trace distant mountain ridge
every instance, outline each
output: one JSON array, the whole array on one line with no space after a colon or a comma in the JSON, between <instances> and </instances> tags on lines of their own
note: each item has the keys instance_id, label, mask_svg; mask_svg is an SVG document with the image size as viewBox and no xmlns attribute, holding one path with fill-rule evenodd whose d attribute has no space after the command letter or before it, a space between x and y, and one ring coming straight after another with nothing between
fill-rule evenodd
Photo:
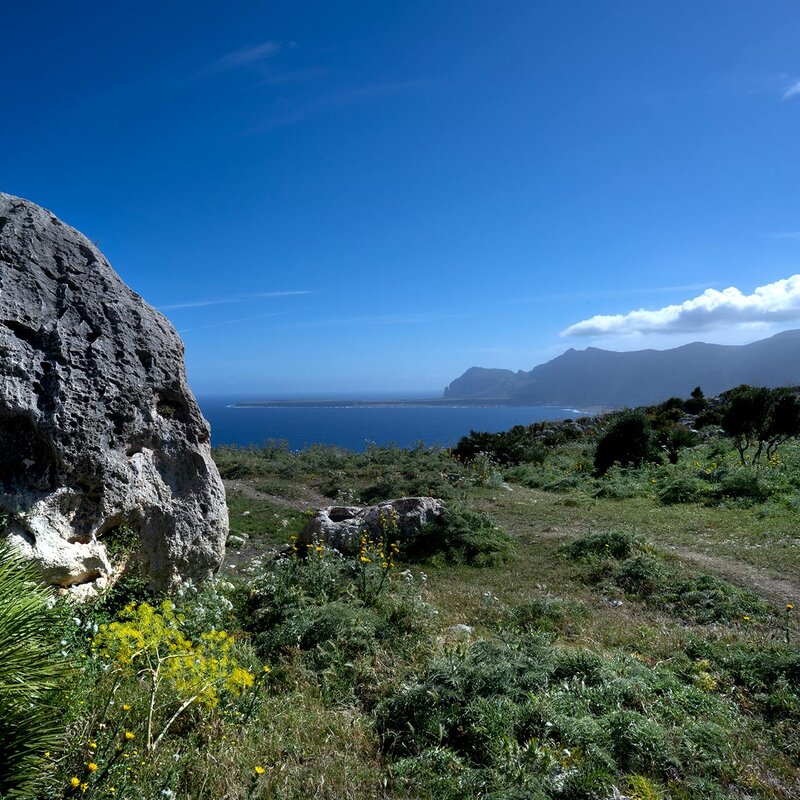
<instances>
[{"instance_id":1,"label":"distant mountain ridge","mask_svg":"<svg viewBox=\"0 0 800 800\"><path fill-rule=\"evenodd\" d=\"M673 396L686 397L698 384L709 397L741 384L772 387L800 385L800 330L791 330L745 345L722 345L697 342L666 350L647 350L620 352L589 347L583 350L570 349L555 359L525 371L472 367L445 388L443 396L446 400L483 399L514 404L546 405L572 407L613 407L642 405L659 402Z\"/></svg>"}]
</instances>

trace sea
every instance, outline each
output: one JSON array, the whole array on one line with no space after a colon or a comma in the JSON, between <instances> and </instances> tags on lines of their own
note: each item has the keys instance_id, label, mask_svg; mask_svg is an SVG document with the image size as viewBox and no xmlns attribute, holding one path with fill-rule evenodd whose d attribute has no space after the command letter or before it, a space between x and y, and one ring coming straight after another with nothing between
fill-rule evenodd
<instances>
[{"instance_id":1,"label":"sea","mask_svg":"<svg viewBox=\"0 0 800 800\"><path fill-rule=\"evenodd\" d=\"M282 440L292 450L300 450L315 444L333 445L362 453L370 444L406 448L420 445L450 447L470 431L499 432L520 424L525 425L544 420L557 420L583 416L585 412L569 408L446 403L437 399L345 398L285 399L274 401L228 396L198 396L198 403L211 426L212 445L262 446Z\"/></svg>"}]
</instances>

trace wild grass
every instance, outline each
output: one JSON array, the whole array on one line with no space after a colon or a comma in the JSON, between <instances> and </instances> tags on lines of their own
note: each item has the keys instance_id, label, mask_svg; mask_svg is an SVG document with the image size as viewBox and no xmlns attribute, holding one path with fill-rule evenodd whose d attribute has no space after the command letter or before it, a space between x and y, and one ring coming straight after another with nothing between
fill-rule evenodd
<instances>
[{"instance_id":1,"label":"wild grass","mask_svg":"<svg viewBox=\"0 0 800 800\"><path fill-rule=\"evenodd\" d=\"M151 655L108 647L110 632L136 642L154 636L150 609L163 608L141 583L129 578L93 605L61 611L58 651L84 667L60 699L61 744L35 756L39 776L30 798L230 798L492 798L686 800L721 798L787 800L800 796L800 634L795 617L800 448L787 441L758 467L742 467L731 443L717 434L663 437L663 458L594 474L594 447L601 424L568 429L523 428L499 440L475 434L462 450L370 448L363 455L320 446L295 454L280 442L261 449L224 448L215 452L222 474L235 484L229 494L233 542L226 578L181 590ZM448 516L398 553L385 559L387 542L367 543L353 560L317 544L298 557L294 537L305 519L304 508L328 498L359 504L408 494L432 494L448 500ZM179 670L163 668L153 702L154 664L175 654ZM213 657L209 635L226 651Z\"/></svg>"}]
</instances>

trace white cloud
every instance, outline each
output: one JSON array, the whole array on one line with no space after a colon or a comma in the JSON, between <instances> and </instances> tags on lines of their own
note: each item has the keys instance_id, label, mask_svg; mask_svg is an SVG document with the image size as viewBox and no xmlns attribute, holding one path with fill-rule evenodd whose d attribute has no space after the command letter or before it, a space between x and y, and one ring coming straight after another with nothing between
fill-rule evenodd
<instances>
[{"instance_id":1,"label":"white cloud","mask_svg":"<svg viewBox=\"0 0 800 800\"><path fill-rule=\"evenodd\" d=\"M212 64L207 71L211 73L228 71L259 64L275 55L287 46L280 42L267 41L255 45L244 47L223 56ZM289 43L289 47L294 46L293 43Z\"/></svg>"},{"instance_id":2,"label":"white cloud","mask_svg":"<svg viewBox=\"0 0 800 800\"><path fill-rule=\"evenodd\" d=\"M800 95L800 80L797 80L787 88L785 90L782 96L782 100L787 100Z\"/></svg>"},{"instance_id":3,"label":"white cloud","mask_svg":"<svg viewBox=\"0 0 800 800\"><path fill-rule=\"evenodd\" d=\"M592 337L655 333L671 334L692 332L722 326L750 326L800 320L800 273L787 278L756 288L752 294L745 295L738 288L730 287L722 291L708 289L698 296L682 303L653 310L640 309L617 315L598 315L570 326L560 334L565 337Z\"/></svg>"}]
</instances>

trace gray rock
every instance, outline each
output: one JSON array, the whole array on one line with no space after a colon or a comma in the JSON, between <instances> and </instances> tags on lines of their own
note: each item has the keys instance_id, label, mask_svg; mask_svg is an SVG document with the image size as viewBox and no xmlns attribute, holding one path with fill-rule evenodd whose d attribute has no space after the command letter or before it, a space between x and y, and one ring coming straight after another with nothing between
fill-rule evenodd
<instances>
[{"instance_id":1,"label":"gray rock","mask_svg":"<svg viewBox=\"0 0 800 800\"><path fill-rule=\"evenodd\" d=\"M210 454L209 429L186 382L182 342L169 322L124 284L92 242L41 207L0 192L0 511L13 512L5 531L15 545L38 563L48 582L86 594L103 587L113 571L107 545L124 526L139 534L131 556L156 587L169 589L184 577L203 578L213 574L221 564L229 524L224 489Z\"/></svg>"},{"instance_id":2,"label":"gray rock","mask_svg":"<svg viewBox=\"0 0 800 800\"><path fill-rule=\"evenodd\" d=\"M424 526L442 514L445 505L443 500L427 497L408 497L388 501L370 507L346 506L330 506L317 511L304 527L298 537L298 546L321 543L348 555L353 555L358 552L362 533L366 530L371 537L380 537L387 526L387 520L394 519L398 544L411 538Z\"/></svg>"},{"instance_id":3,"label":"gray rock","mask_svg":"<svg viewBox=\"0 0 800 800\"><path fill-rule=\"evenodd\" d=\"M448 632L456 635L465 636L471 636L474 632L474 627L463 623L459 623L452 626L448 628Z\"/></svg>"}]
</instances>

